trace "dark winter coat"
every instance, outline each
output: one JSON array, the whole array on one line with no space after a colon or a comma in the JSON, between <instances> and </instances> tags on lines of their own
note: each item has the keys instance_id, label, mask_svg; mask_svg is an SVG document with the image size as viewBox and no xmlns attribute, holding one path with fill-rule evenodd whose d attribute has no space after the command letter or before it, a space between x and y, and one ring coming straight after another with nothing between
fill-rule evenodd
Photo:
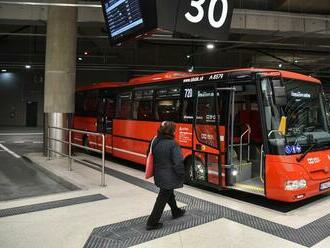
<instances>
[{"instance_id":1,"label":"dark winter coat","mask_svg":"<svg viewBox=\"0 0 330 248\"><path fill-rule=\"evenodd\" d=\"M159 188L170 189L174 189L183 187L185 169L184 171L184 162L180 146L173 140L175 139L160 135L155 139L153 143L154 167L154 179L155 183Z\"/></svg>"}]
</instances>

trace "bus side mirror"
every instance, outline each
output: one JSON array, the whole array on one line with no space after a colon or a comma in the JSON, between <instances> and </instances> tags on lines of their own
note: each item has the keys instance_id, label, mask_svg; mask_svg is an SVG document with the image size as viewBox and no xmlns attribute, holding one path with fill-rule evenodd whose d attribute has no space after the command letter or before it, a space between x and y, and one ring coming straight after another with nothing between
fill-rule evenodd
<instances>
[{"instance_id":1,"label":"bus side mirror","mask_svg":"<svg viewBox=\"0 0 330 248\"><path fill-rule=\"evenodd\" d=\"M276 105L281 106L286 106L288 102L287 97L286 90L284 86L278 86L274 87L274 100Z\"/></svg>"}]
</instances>

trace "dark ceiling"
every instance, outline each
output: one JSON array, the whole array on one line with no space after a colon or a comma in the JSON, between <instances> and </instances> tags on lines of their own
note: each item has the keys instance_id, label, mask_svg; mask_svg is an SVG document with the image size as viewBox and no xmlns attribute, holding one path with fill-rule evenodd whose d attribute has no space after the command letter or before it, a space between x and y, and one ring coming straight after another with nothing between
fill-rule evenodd
<instances>
[{"instance_id":1,"label":"dark ceiling","mask_svg":"<svg viewBox=\"0 0 330 248\"><path fill-rule=\"evenodd\" d=\"M159 33L144 40L128 42L116 47L111 47L107 39L103 23L91 25L80 25L78 31L78 47L77 58L82 57L81 61L77 60L77 69L83 71L98 71L127 72L127 77L149 73L170 70L186 70L193 65L196 71L205 71L254 66L259 67L282 68L314 75L330 81L330 57L329 36L323 36L313 32L305 34L288 33L279 35L278 32L232 32L228 41L220 41L216 43L216 49L210 52L205 49L206 40L173 38L170 33ZM27 63L33 64L35 68L44 69L46 23L36 25L30 24L24 25L10 24L0 21L0 67L16 69ZM322 15L330 13L330 0L311 1L303 0L235 0L235 9L263 10L290 13L317 14ZM88 55L84 55L84 51L88 51ZM96 0L87 2L100 2ZM187 55L192 55L188 60ZM330 25L328 20L328 29Z\"/></svg>"}]
</instances>

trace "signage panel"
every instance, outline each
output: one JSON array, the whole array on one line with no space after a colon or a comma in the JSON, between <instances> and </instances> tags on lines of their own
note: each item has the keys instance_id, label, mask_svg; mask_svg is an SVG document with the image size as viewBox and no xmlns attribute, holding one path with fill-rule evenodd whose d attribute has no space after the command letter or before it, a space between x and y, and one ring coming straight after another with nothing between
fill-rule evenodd
<instances>
[{"instance_id":1,"label":"signage panel","mask_svg":"<svg viewBox=\"0 0 330 248\"><path fill-rule=\"evenodd\" d=\"M156 13L152 14L152 10L150 8L154 8L154 1L142 0L101 0L107 30L110 41L113 44L119 43L133 36L137 36L145 33L155 28L156 28ZM149 8L145 5L147 1L149 5Z\"/></svg>"},{"instance_id":2,"label":"signage panel","mask_svg":"<svg viewBox=\"0 0 330 248\"><path fill-rule=\"evenodd\" d=\"M233 0L181 0L178 7L178 11L176 28L176 32L190 35L193 37L202 37L211 39L218 40L228 39L228 36L232 18L233 10Z\"/></svg>"}]
</instances>

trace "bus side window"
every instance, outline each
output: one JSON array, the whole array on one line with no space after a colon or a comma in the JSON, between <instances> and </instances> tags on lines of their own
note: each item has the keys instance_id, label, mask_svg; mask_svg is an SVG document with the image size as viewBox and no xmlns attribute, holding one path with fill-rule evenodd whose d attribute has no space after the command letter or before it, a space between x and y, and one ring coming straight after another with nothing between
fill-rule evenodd
<instances>
[{"instance_id":1,"label":"bus side window","mask_svg":"<svg viewBox=\"0 0 330 248\"><path fill-rule=\"evenodd\" d=\"M119 95L118 98L118 106L116 116L117 118L130 119L132 114L131 94L130 92L128 93L124 93Z\"/></svg>"},{"instance_id":2,"label":"bus side window","mask_svg":"<svg viewBox=\"0 0 330 248\"><path fill-rule=\"evenodd\" d=\"M172 121L177 122L179 118L180 100L179 102L180 94L180 88L176 87L173 87L169 88L164 88L157 91L155 103L156 103L156 110L155 112L156 116L156 120L163 121Z\"/></svg>"},{"instance_id":3,"label":"bus side window","mask_svg":"<svg viewBox=\"0 0 330 248\"><path fill-rule=\"evenodd\" d=\"M85 92L78 92L76 93L75 110L75 114L78 115L83 116L84 114L84 104Z\"/></svg>"},{"instance_id":4,"label":"bus side window","mask_svg":"<svg viewBox=\"0 0 330 248\"><path fill-rule=\"evenodd\" d=\"M133 112L133 119L138 120L153 120L153 95L154 91L149 89L150 90L141 90L135 91L134 95Z\"/></svg>"},{"instance_id":5,"label":"bus side window","mask_svg":"<svg viewBox=\"0 0 330 248\"><path fill-rule=\"evenodd\" d=\"M193 119L194 119L193 114L194 116L193 99L194 98L185 98L183 101L183 110L182 121L185 122L192 123Z\"/></svg>"},{"instance_id":6,"label":"bus side window","mask_svg":"<svg viewBox=\"0 0 330 248\"><path fill-rule=\"evenodd\" d=\"M214 91L212 90L199 90L198 93L198 100L196 118L197 123L214 124L216 123L215 102L214 95Z\"/></svg>"},{"instance_id":7,"label":"bus side window","mask_svg":"<svg viewBox=\"0 0 330 248\"><path fill-rule=\"evenodd\" d=\"M196 102L197 106L196 111L196 124L195 128L197 139L203 144L213 147L218 148L218 139L216 123L216 119L215 96L215 89L202 89L197 91L198 95L196 96L198 97Z\"/></svg>"},{"instance_id":8,"label":"bus side window","mask_svg":"<svg viewBox=\"0 0 330 248\"><path fill-rule=\"evenodd\" d=\"M112 119L115 117L115 107L116 105L114 100L109 98L108 100L107 98L107 104L105 113L106 113L107 118Z\"/></svg>"},{"instance_id":9,"label":"bus side window","mask_svg":"<svg viewBox=\"0 0 330 248\"><path fill-rule=\"evenodd\" d=\"M98 108L98 91L90 91L89 93L88 91L84 99L83 106L83 111L85 115L90 116L97 116Z\"/></svg>"}]
</instances>

